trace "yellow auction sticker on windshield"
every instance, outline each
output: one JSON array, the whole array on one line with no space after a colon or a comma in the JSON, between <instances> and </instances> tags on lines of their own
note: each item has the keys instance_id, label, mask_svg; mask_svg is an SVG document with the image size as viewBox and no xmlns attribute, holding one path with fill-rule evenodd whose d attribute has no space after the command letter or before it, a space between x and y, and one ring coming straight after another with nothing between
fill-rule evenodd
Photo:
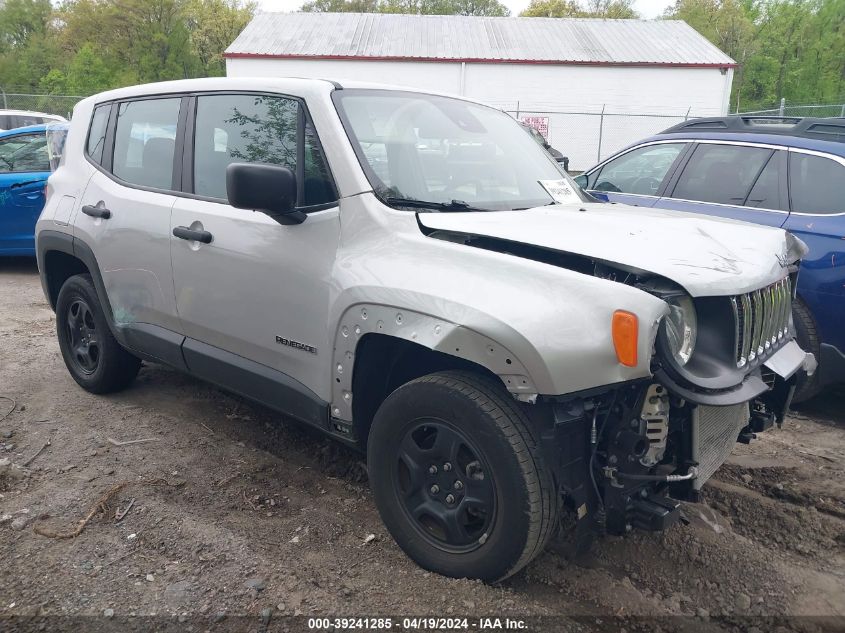
<instances>
[{"instance_id":1,"label":"yellow auction sticker on windshield","mask_svg":"<svg viewBox=\"0 0 845 633\"><path fill-rule=\"evenodd\" d=\"M558 180L538 180L538 182L547 192L555 202L562 203L578 203L583 202L574 190L568 181L562 179Z\"/></svg>"}]
</instances>

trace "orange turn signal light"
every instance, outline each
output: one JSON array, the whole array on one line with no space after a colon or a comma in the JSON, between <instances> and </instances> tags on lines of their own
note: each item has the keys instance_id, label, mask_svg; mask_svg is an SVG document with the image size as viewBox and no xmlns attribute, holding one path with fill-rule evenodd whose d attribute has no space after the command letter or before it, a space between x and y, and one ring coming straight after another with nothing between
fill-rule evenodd
<instances>
[{"instance_id":1,"label":"orange turn signal light","mask_svg":"<svg viewBox=\"0 0 845 633\"><path fill-rule=\"evenodd\" d=\"M638 348L638 319L636 315L630 312L622 310L618 310L614 312L612 319L612 338L617 358L619 363L625 366L632 367L636 367L638 358L637 352Z\"/></svg>"}]
</instances>

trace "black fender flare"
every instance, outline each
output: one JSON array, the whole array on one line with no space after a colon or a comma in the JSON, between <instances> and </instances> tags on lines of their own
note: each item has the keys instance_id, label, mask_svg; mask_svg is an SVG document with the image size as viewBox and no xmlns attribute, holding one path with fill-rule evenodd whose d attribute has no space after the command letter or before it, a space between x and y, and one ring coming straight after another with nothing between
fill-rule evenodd
<instances>
[{"instance_id":1,"label":"black fender flare","mask_svg":"<svg viewBox=\"0 0 845 633\"><path fill-rule=\"evenodd\" d=\"M90 273L100 301L104 308L110 329L114 335L118 338L112 310L105 287L99 265L92 249L83 241L69 234L57 231L44 230L39 233L36 243L36 256L43 290L54 311L56 307L49 288L48 272L46 268L47 253L51 251L58 251L74 257L83 263Z\"/></svg>"},{"instance_id":2,"label":"black fender flare","mask_svg":"<svg viewBox=\"0 0 845 633\"><path fill-rule=\"evenodd\" d=\"M181 346L185 339L183 335L151 324L137 323L130 326L118 326L115 321L113 312L105 286L100 267L93 251L89 245L75 236L57 231L44 230L39 233L36 242L36 253L42 288L53 310L55 306L50 288L49 273L46 266L47 254L52 251L62 252L73 257L84 264L90 274L99 299L104 311L110 332L122 346L138 356L157 362L162 362L181 370L187 370Z\"/></svg>"}]
</instances>

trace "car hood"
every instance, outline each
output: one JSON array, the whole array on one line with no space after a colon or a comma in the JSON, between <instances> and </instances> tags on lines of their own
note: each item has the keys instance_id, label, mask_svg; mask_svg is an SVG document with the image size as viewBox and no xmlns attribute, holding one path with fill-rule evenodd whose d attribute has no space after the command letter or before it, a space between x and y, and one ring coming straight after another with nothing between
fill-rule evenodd
<instances>
[{"instance_id":1,"label":"car hood","mask_svg":"<svg viewBox=\"0 0 845 633\"><path fill-rule=\"evenodd\" d=\"M518 211L441 213L418 213L419 224L429 229L490 237L588 257L639 271L647 271L670 279L683 287L693 296L712 296L741 294L767 285L783 277L787 266L806 254L806 247L800 240L780 229L686 213L616 204L584 203L580 204L559 204Z\"/></svg>"}]
</instances>

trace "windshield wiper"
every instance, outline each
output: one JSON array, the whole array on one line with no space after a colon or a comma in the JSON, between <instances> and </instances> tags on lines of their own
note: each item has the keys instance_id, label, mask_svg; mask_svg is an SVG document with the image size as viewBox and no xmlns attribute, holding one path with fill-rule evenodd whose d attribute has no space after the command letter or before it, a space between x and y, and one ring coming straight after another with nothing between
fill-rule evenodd
<instances>
[{"instance_id":1,"label":"windshield wiper","mask_svg":"<svg viewBox=\"0 0 845 633\"><path fill-rule=\"evenodd\" d=\"M464 201L454 199L449 202L443 202L427 201L410 198L398 197L388 197L384 200L390 205L401 206L420 209L427 209L442 212L478 211L480 212L493 211L490 209L474 207Z\"/></svg>"}]
</instances>

